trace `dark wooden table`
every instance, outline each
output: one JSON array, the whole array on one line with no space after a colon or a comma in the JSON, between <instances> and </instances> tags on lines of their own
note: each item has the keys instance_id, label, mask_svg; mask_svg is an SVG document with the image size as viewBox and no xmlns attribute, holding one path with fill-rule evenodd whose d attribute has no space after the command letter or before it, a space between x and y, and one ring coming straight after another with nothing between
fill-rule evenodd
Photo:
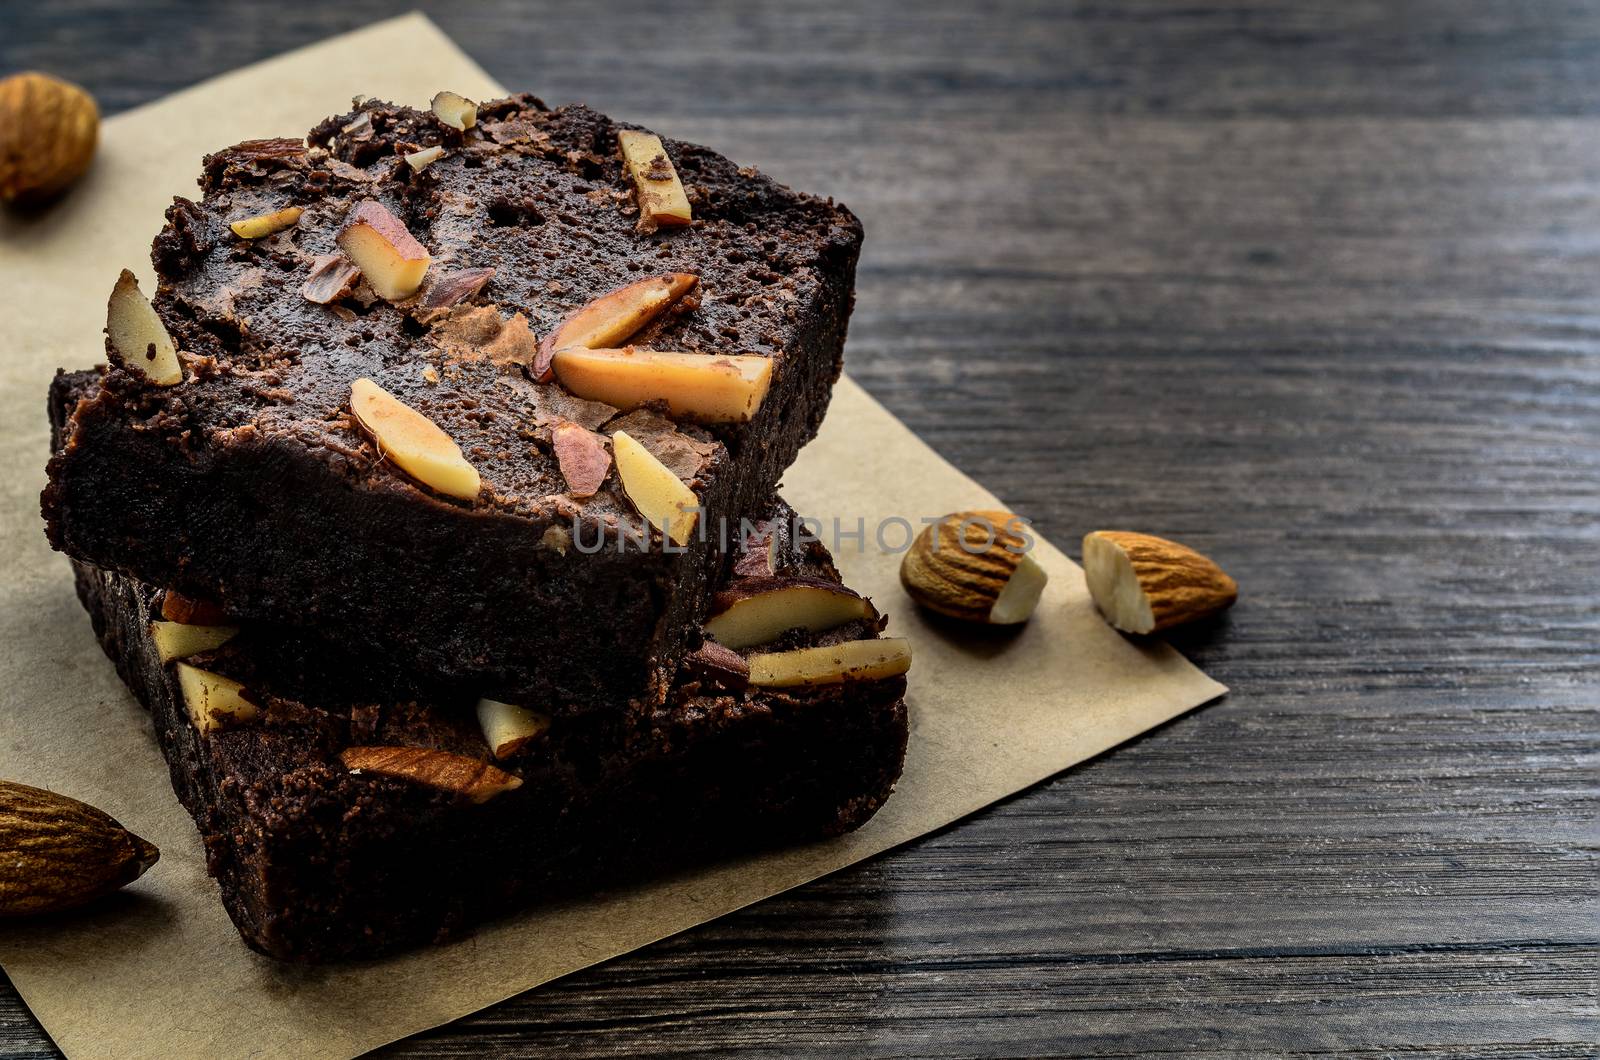
<instances>
[{"instance_id":1,"label":"dark wooden table","mask_svg":"<svg viewBox=\"0 0 1600 1060\"><path fill-rule=\"evenodd\" d=\"M404 1043L396 1054L652 1055L700 1050L771 1055L1285 1053L1581 1056L1595 1049L1600 941L1596 756L1600 688L1600 5L1559 0L1381 0L812 3L515 2L422 5L497 78L555 101L577 100L713 145L803 188L829 190L861 213L869 232L848 356L853 374L933 444L1069 548L1090 528L1138 528L1183 538L1217 557L1244 586L1231 620L1179 645L1235 691L1224 701L936 835L851 870ZM380 3L7 3L0 18L0 71L37 66L85 83L112 113L239 65L388 15ZM3 979L0 1049L19 1057L53 1050Z\"/></svg>"}]
</instances>

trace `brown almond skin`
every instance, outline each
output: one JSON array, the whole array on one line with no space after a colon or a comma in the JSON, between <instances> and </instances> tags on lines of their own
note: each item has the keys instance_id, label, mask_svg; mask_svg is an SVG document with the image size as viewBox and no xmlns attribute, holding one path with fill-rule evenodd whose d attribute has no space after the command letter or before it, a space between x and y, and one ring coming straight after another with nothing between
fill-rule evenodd
<instances>
[{"instance_id":1,"label":"brown almond skin","mask_svg":"<svg viewBox=\"0 0 1600 1060\"><path fill-rule=\"evenodd\" d=\"M609 473L612 463L612 456L601 437L575 423L563 421L552 429L552 445L562 474L571 496L581 499L592 496L599 491Z\"/></svg>"},{"instance_id":2,"label":"brown almond skin","mask_svg":"<svg viewBox=\"0 0 1600 1060\"><path fill-rule=\"evenodd\" d=\"M689 674L697 678L717 685L731 691L740 691L748 686L749 666L745 659L737 652L713 641L708 640L698 649L685 658L684 665Z\"/></svg>"},{"instance_id":3,"label":"brown almond skin","mask_svg":"<svg viewBox=\"0 0 1600 1060\"><path fill-rule=\"evenodd\" d=\"M904 556L900 571L901 583L912 600L933 611L968 622L987 623L994 603L1021 561L1027 541L1020 529L1020 517L1003 510L970 510L948 514L939 523L925 527Z\"/></svg>"},{"instance_id":4,"label":"brown almond skin","mask_svg":"<svg viewBox=\"0 0 1600 1060\"><path fill-rule=\"evenodd\" d=\"M407 780L460 795L475 803L481 803L503 792L521 786L521 779L486 762L465 756L427 748L392 746L356 746L347 748L341 754L341 759L347 768Z\"/></svg>"},{"instance_id":5,"label":"brown almond skin","mask_svg":"<svg viewBox=\"0 0 1600 1060\"><path fill-rule=\"evenodd\" d=\"M87 171L93 159L98 141L99 111L94 99L79 86L39 72L24 72L0 80L0 202L27 208L38 207L61 194Z\"/></svg>"},{"instance_id":6,"label":"brown almond skin","mask_svg":"<svg viewBox=\"0 0 1600 1060\"><path fill-rule=\"evenodd\" d=\"M139 878L159 857L159 850L100 810L79 801L38 788L0 780L0 918L51 913L80 906L112 892Z\"/></svg>"},{"instance_id":7,"label":"brown almond skin","mask_svg":"<svg viewBox=\"0 0 1600 1060\"><path fill-rule=\"evenodd\" d=\"M737 577L771 577L780 573L776 564L777 557L784 551L790 536L789 528L784 519L763 520L754 525L744 538L734 563L733 574Z\"/></svg>"},{"instance_id":8,"label":"brown almond skin","mask_svg":"<svg viewBox=\"0 0 1600 1060\"><path fill-rule=\"evenodd\" d=\"M494 268L474 268L444 271L426 282L422 294L422 307L427 310L448 308L476 296L492 279L495 273Z\"/></svg>"},{"instance_id":9,"label":"brown almond skin","mask_svg":"<svg viewBox=\"0 0 1600 1060\"><path fill-rule=\"evenodd\" d=\"M169 588L163 595L160 612L165 620L189 625L215 626L228 624L228 617L221 607L214 604L189 597Z\"/></svg>"},{"instance_id":10,"label":"brown almond skin","mask_svg":"<svg viewBox=\"0 0 1600 1060\"><path fill-rule=\"evenodd\" d=\"M330 304L350 295L361 277L360 270L341 254L327 254L316 259L309 276L302 289L302 296L315 304Z\"/></svg>"},{"instance_id":11,"label":"brown almond skin","mask_svg":"<svg viewBox=\"0 0 1600 1060\"><path fill-rule=\"evenodd\" d=\"M1150 600L1156 632L1212 616L1233 605L1238 595L1238 583L1209 558L1185 545L1152 535L1126 531L1097 531L1099 535L1120 546L1128 555L1140 585Z\"/></svg>"}]
</instances>

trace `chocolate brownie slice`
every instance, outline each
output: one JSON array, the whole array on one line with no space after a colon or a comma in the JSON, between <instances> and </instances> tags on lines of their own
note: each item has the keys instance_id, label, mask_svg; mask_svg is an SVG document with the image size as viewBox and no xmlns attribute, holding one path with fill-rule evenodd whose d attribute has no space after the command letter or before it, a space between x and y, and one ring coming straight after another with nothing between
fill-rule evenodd
<instances>
[{"instance_id":1,"label":"chocolate brownie slice","mask_svg":"<svg viewBox=\"0 0 1600 1060\"><path fill-rule=\"evenodd\" d=\"M368 696L363 679L372 664L281 627L246 625L231 635L189 625L179 632L225 642L163 663L176 624L164 621L163 593L132 579L75 561L78 592L105 650L151 715L178 794L198 825L225 904L247 944L286 961L321 961L377 954L457 934L473 924L530 901L598 888L731 852L842 833L867 821L886 800L901 768L907 736L903 675L801 687L752 687L738 654L706 648L685 660L662 704L635 698L621 709L553 718L493 703L475 713L471 702L384 701ZM780 536L774 578L837 586L837 575L821 547ZM881 622L869 609L863 617L822 632L789 631L761 650L775 652L876 640ZM220 699L235 682L242 690L231 706ZM779 524L792 514L775 507L765 517Z\"/></svg>"},{"instance_id":2,"label":"chocolate brownie slice","mask_svg":"<svg viewBox=\"0 0 1600 1060\"><path fill-rule=\"evenodd\" d=\"M200 201L176 200L152 253L160 281L153 305L181 353L182 382L156 386L135 357L120 355L61 421L66 443L52 461L42 505L51 542L72 557L221 604L246 619L312 627L376 667L414 676L418 689L452 685L561 712L622 702L649 687L658 700L692 639L740 518L760 504L821 420L840 362L862 229L844 207L787 189L702 147L667 139L662 162L685 186L693 224L646 231L617 144L622 125L580 105L552 110L524 95L483 105L465 130L430 113L373 101L313 129L308 140L246 142L205 159ZM574 394L555 377L539 342L600 296L656 275L695 285L628 340L642 348L771 365L770 386L747 422L694 422L665 390L660 402L631 409ZM462 498L412 475L404 449L368 432L352 407L352 387L363 378L408 407L476 473ZM680 551L655 532L606 458L621 431L682 480L702 509L695 534ZM343 230L381 230L391 219L431 256L421 290L407 298L374 275L356 283ZM559 452L559 434L580 444L575 455Z\"/></svg>"}]
</instances>

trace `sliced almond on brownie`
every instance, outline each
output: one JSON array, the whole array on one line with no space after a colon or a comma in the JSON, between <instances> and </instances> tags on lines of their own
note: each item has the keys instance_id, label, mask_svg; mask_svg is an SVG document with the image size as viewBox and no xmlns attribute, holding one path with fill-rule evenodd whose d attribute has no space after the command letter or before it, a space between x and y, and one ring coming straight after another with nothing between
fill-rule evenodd
<instances>
[{"instance_id":1,"label":"sliced almond on brownie","mask_svg":"<svg viewBox=\"0 0 1600 1060\"><path fill-rule=\"evenodd\" d=\"M653 402L663 402L674 417L705 423L744 423L752 418L770 389L773 361L761 355L731 355L649 350L630 346L622 349L565 349L555 352L553 362L557 378L570 393L625 409L634 409Z\"/></svg>"},{"instance_id":2,"label":"sliced almond on brownie","mask_svg":"<svg viewBox=\"0 0 1600 1060\"><path fill-rule=\"evenodd\" d=\"M535 378L547 382L552 376L552 358L558 350L573 347L614 347L625 342L694 288L698 278L692 273L670 273L646 278L605 293L585 304L566 318L542 343L539 356L533 367Z\"/></svg>"},{"instance_id":3,"label":"sliced almond on brownie","mask_svg":"<svg viewBox=\"0 0 1600 1060\"><path fill-rule=\"evenodd\" d=\"M686 226L692 222L692 214L685 190L660 138L645 132L624 129L617 132L619 146L625 166L636 190L641 226L646 232L658 227Z\"/></svg>"},{"instance_id":4,"label":"sliced almond on brownie","mask_svg":"<svg viewBox=\"0 0 1600 1060\"><path fill-rule=\"evenodd\" d=\"M612 434L614 454L620 479L629 498L641 515L675 545L684 546L691 540L699 517L699 500L693 491L646 448L622 430Z\"/></svg>"},{"instance_id":5,"label":"sliced almond on brownie","mask_svg":"<svg viewBox=\"0 0 1600 1060\"><path fill-rule=\"evenodd\" d=\"M376 294L389 301L400 301L413 295L420 287L431 262L431 256L395 215L379 202L368 200L356 204L336 238L339 246L360 269L367 282Z\"/></svg>"},{"instance_id":6,"label":"sliced almond on brownie","mask_svg":"<svg viewBox=\"0 0 1600 1060\"><path fill-rule=\"evenodd\" d=\"M427 748L392 746L355 746L344 749L340 757L345 766L353 772L369 773L408 781L459 795L475 803L483 803L496 796L522 786L521 779L486 762L453 753Z\"/></svg>"},{"instance_id":7,"label":"sliced almond on brownie","mask_svg":"<svg viewBox=\"0 0 1600 1060\"><path fill-rule=\"evenodd\" d=\"M168 386L182 382L183 376L175 345L165 326L147 298L143 295L133 274L124 268L120 274L108 302L106 331L113 351L121 366L137 373L155 385Z\"/></svg>"},{"instance_id":8,"label":"sliced almond on brownie","mask_svg":"<svg viewBox=\"0 0 1600 1060\"><path fill-rule=\"evenodd\" d=\"M466 500L476 499L481 486L480 474L465 458L456 442L431 420L402 402L369 379L360 378L352 385L351 410L358 422L371 435L383 456L392 461L414 479L444 494Z\"/></svg>"}]
</instances>

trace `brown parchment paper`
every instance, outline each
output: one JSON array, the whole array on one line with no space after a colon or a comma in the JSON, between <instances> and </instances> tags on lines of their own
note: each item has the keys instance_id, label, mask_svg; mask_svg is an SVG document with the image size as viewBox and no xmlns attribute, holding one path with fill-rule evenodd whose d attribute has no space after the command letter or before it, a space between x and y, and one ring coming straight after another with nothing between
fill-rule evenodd
<instances>
[{"instance_id":1,"label":"brown parchment paper","mask_svg":"<svg viewBox=\"0 0 1600 1060\"><path fill-rule=\"evenodd\" d=\"M101 348L105 298L120 267L133 267L150 290L149 243L173 194L192 195L201 154L248 137L298 135L359 92L422 105L440 87L485 99L500 89L422 16L406 16L245 69L108 121L93 174L61 205L37 218L0 220L0 543L0 776L72 794L102 807L161 847L160 863L131 889L90 910L49 920L0 924L0 962L41 1023L70 1057L282 1056L345 1057L453 1019L549 980L678 932L931 831L1225 692L1169 648L1130 644L1095 617L1078 568L1047 543L1034 553L1052 578L1037 616L1013 639L958 638L922 622L897 585L898 556L879 549L871 531L881 521L998 504L993 496L947 464L848 379L840 383L823 433L787 477L786 496L801 512L869 530L863 551L846 539L837 556L847 580L893 615L891 631L915 642L910 698L914 731L904 778L884 810L861 831L838 840L725 863L632 889L529 911L458 942L377 963L309 970L286 968L251 953L239 941L207 877L197 834L172 793L149 723L99 650L72 590L67 563L45 544L37 505L47 447L43 397L55 366L84 367Z\"/></svg>"}]
</instances>

